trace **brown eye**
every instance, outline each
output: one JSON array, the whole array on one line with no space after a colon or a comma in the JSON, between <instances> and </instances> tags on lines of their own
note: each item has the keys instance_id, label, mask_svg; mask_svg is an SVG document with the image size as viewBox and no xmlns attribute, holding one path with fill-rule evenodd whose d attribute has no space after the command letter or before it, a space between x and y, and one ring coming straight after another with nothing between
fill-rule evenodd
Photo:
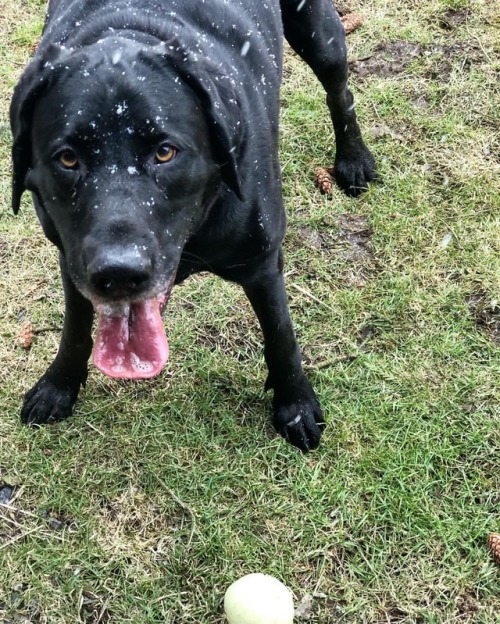
<instances>
[{"instance_id":1,"label":"brown eye","mask_svg":"<svg viewBox=\"0 0 500 624\"><path fill-rule=\"evenodd\" d=\"M79 163L78 159L76 155L73 151L68 149L69 150L65 150L59 154L58 159L59 163L66 169L76 169Z\"/></svg>"},{"instance_id":2,"label":"brown eye","mask_svg":"<svg viewBox=\"0 0 500 624\"><path fill-rule=\"evenodd\" d=\"M158 148L155 155L156 162L162 164L170 162L176 155L176 149L167 143L162 143Z\"/></svg>"}]
</instances>

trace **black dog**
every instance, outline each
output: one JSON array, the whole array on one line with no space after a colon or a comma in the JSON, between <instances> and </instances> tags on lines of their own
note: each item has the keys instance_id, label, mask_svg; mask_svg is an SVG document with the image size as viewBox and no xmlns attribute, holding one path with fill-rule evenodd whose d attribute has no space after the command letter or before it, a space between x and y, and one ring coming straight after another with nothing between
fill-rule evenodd
<instances>
[{"instance_id":1,"label":"black dog","mask_svg":"<svg viewBox=\"0 0 500 624\"><path fill-rule=\"evenodd\" d=\"M293 48L311 67L324 86L336 136L335 176L339 185L350 195L361 193L375 176L372 156L362 141L347 83L345 35L331 0L209 0L50 0L42 41L15 91L11 107L13 137L13 209L17 213L23 191L31 191L36 211L47 237L58 247L66 304L63 332L58 355L25 399L21 417L25 423L38 424L67 417L87 376L87 363L92 350L91 331L94 311L99 315L93 362L107 375L134 378L156 376L169 356L161 315L173 284L196 272L208 270L243 287L260 321L265 341L265 356L269 371L267 387L274 389L274 425L289 442L304 450L318 446L323 420L317 398L303 371L300 352L290 320L283 277L281 247L285 226L278 155L278 121L283 33Z\"/></svg>"}]
</instances>

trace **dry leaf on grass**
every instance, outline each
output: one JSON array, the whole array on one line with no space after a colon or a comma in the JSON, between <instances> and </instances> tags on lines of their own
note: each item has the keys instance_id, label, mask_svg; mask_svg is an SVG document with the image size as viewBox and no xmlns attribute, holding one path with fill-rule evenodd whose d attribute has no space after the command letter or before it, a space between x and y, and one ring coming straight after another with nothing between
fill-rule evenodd
<instances>
[{"instance_id":1,"label":"dry leaf on grass","mask_svg":"<svg viewBox=\"0 0 500 624\"><path fill-rule=\"evenodd\" d=\"M356 30L361 26L364 21L364 16L360 14L354 13L351 13L344 15L340 18L345 30L346 35L350 34Z\"/></svg>"}]
</instances>

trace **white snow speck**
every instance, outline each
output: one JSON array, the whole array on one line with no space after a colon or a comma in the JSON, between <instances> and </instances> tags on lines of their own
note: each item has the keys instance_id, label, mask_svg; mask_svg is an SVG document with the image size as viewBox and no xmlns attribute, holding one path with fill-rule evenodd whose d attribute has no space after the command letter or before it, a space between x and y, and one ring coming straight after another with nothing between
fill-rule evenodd
<instances>
[{"instance_id":1,"label":"white snow speck","mask_svg":"<svg viewBox=\"0 0 500 624\"><path fill-rule=\"evenodd\" d=\"M117 115L121 115L127 110L128 106L126 102L121 102L116 105L116 113Z\"/></svg>"},{"instance_id":2,"label":"white snow speck","mask_svg":"<svg viewBox=\"0 0 500 624\"><path fill-rule=\"evenodd\" d=\"M441 248L444 249L449 246L453 239L453 234L450 232L448 232L443 238L440 245Z\"/></svg>"},{"instance_id":3,"label":"white snow speck","mask_svg":"<svg viewBox=\"0 0 500 624\"><path fill-rule=\"evenodd\" d=\"M242 57L245 57L248 53L251 46L250 42L247 39L243 45L240 53Z\"/></svg>"}]
</instances>

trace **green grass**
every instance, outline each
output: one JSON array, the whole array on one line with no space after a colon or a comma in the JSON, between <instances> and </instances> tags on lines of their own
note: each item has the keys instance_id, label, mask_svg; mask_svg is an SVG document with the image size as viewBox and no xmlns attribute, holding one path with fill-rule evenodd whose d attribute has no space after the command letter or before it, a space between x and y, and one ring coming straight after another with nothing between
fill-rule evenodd
<instances>
[{"instance_id":1,"label":"green grass","mask_svg":"<svg viewBox=\"0 0 500 624\"><path fill-rule=\"evenodd\" d=\"M27 198L17 219L10 212L8 104L11 90L29 55L43 19L43 2L7 3L0 20L0 156L3 162L0 183L0 284L2 371L0 394L0 484L15 485L14 511L0 507L0 622L80 623L221 623L223 593L231 581L248 572L261 571L276 575L292 589L297 603L312 594L311 623L497 623L500 610L499 570L487 549L487 533L500 530L499 297L500 198L498 44L493 4L475 0L425 0L416 4L374 0L349 7L365 14L365 26L348 38L351 59L375 55L376 46L398 40L418 44L423 53L409 60L403 73L351 77L365 138L375 153L382 180L360 199L348 199L335 189L331 199L320 195L313 185L313 167L331 163L335 146L323 94L309 70L288 54L282 113L282 164L289 225L285 248L290 304L309 375L317 390L328 422L320 449L304 456L276 436L270 424L271 399L262 391L266 374L258 325L240 289L210 276L196 276L174 291L165 321L172 352L168 368L158 380L139 383L117 382L92 372L71 420L37 430L22 428L18 420L21 398L51 362L57 348L64 308L55 252L45 240ZM17 347L17 336L26 319L39 331L29 351ZM450 10L468 12L451 30L439 25L443 17L454 23Z\"/></svg>"}]
</instances>

